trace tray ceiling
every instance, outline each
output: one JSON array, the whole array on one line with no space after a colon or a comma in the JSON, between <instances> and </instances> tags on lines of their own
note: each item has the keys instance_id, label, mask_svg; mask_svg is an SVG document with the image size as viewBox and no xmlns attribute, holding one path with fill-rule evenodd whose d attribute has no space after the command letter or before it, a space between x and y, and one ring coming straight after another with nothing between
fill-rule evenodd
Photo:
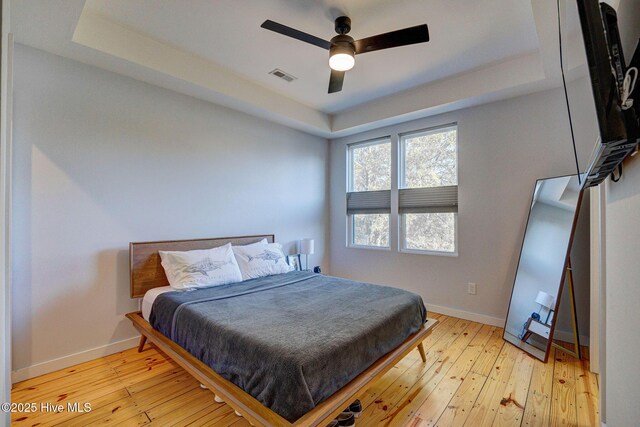
<instances>
[{"instance_id":1,"label":"tray ceiling","mask_svg":"<svg viewBox=\"0 0 640 427\"><path fill-rule=\"evenodd\" d=\"M13 0L12 5L12 30L18 42L270 119L312 133L329 137L339 136L398 121L544 89L555 84L554 8L539 1L487 0L216 0L64 0L53 2L38 0ZM343 13L352 18L352 36L356 39L423 23L429 24L431 42L357 56L356 67L347 73L343 92L327 94L329 72L327 51L261 29L260 24L268 18L326 39L335 35L332 21ZM298 78L289 84L269 74L276 67Z\"/></svg>"}]
</instances>

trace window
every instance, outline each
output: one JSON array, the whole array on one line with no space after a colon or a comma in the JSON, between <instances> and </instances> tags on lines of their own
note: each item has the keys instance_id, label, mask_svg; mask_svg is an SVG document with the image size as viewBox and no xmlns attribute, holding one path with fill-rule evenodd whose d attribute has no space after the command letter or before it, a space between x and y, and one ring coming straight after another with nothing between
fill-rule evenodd
<instances>
[{"instance_id":1,"label":"window","mask_svg":"<svg viewBox=\"0 0 640 427\"><path fill-rule=\"evenodd\" d=\"M389 138L385 138L351 145L348 148L348 178L347 211L349 222L349 245L358 246L389 248L389 229L391 176L391 143Z\"/></svg>"},{"instance_id":2,"label":"window","mask_svg":"<svg viewBox=\"0 0 640 427\"><path fill-rule=\"evenodd\" d=\"M347 150L347 202L348 246L391 249L391 241L398 242L398 251L448 255L457 255L458 182L457 161L457 124L440 127L348 145ZM397 198L397 208L391 209L392 190Z\"/></svg>"},{"instance_id":3,"label":"window","mask_svg":"<svg viewBox=\"0 0 640 427\"><path fill-rule=\"evenodd\" d=\"M349 147L350 159L350 186L349 191L354 192L374 191L383 190L390 190L391 186L391 145L389 139L380 140L352 145Z\"/></svg>"},{"instance_id":4,"label":"window","mask_svg":"<svg viewBox=\"0 0 640 427\"><path fill-rule=\"evenodd\" d=\"M404 251L420 251L456 254L457 218L457 126L446 127L407 134L400 136L399 201L400 229L400 249Z\"/></svg>"},{"instance_id":5,"label":"window","mask_svg":"<svg viewBox=\"0 0 640 427\"><path fill-rule=\"evenodd\" d=\"M389 247L389 214L354 214L352 217L352 226L353 230L352 239L352 245L365 246Z\"/></svg>"},{"instance_id":6,"label":"window","mask_svg":"<svg viewBox=\"0 0 640 427\"><path fill-rule=\"evenodd\" d=\"M403 249L411 250L456 253L456 248L455 244L456 236L456 213L407 213L402 216L402 229L404 233L404 242Z\"/></svg>"}]
</instances>

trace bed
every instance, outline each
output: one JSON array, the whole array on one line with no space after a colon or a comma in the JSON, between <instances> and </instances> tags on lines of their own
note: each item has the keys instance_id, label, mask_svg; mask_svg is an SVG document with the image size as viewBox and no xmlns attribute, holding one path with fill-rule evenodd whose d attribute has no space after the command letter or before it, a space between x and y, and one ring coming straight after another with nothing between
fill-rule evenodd
<instances>
[{"instance_id":1,"label":"bed","mask_svg":"<svg viewBox=\"0 0 640 427\"><path fill-rule=\"evenodd\" d=\"M248 280L244 282L186 292L174 292L166 287L168 283L158 255L158 250L187 250L211 248L230 243L237 245L250 244L266 238L269 243L274 241L274 235L136 243L130 243L132 298L144 297L143 311L126 315L142 334L140 351L148 339L254 425L277 426L309 426L324 425L364 392L368 384L381 376L416 347L425 361L422 341L430 332L436 321L427 318L422 300L416 295L393 288L360 283L307 272L293 272Z\"/></svg>"}]
</instances>

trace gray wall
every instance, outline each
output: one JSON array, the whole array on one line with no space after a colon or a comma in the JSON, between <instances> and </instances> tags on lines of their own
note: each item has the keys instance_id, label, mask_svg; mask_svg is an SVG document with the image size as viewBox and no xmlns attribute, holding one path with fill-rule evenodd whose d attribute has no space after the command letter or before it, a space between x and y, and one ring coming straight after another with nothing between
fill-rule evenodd
<instances>
[{"instance_id":1,"label":"gray wall","mask_svg":"<svg viewBox=\"0 0 640 427\"><path fill-rule=\"evenodd\" d=\"M328 141L278 125L18 44L15 53L14 192L13 209L13 366L15 370L123 340L137 335L123 315L138 308L138 302L129 298L128 242L139 241L273 233L289 250L293 241L305 237L316 238L316 254L311 258L314 264L326 264L327 184Z\"/></svg>"},{"instance_id":2,"label":"gray wall","mask_svg":"<svg viewBox=\"0 0 640 427\"><path fill-rule=\"evenodd\" d=\"M553 90L462 110L331 141L331 239L330 262L332 274L377 283L386 283L413 291L423 296L425 302L437 310L455 309L454 314L467 315L478 320L502 325L507 309L533 189L536 179L575 173L566 109L561 90ZM400 253L392 233L391 251L346 248L345 188L346 184L346 147L348 143L445 124L458 122L459 158L459 212L458 257ZM576 245L582 244L579 259L574 259L575 268L584 272L575 277L580 299L588 304L589 274L588 234L586 239L577 239ZM581 165L585 165L594 141L588 138L579 138L578 146ZM580 318L582 334L588 334L588 307ZM467 282L477 282L477 295L467 295ZM583 233L588 233L588 213L586 209L582 213L586 221ZM392 214L391 228L397 228L397 218Z\"/></svg>"}]
</instances>

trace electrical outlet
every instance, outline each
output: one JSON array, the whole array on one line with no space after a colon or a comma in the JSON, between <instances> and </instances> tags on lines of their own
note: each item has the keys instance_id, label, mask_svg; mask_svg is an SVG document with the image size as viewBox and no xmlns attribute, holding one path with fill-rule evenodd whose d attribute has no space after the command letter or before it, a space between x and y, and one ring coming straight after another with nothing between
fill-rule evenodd
<instances>
[{"instance_id":1,"label":"electrical outlet","mask_svg":"<svg viewBox=\"0 0 640 427\"><path fill-rule=\"evenodd\" d=\"M468 294L475 295L476 295L476 283L469 282L468 285Z\"/></svg>"}]
</instances>

